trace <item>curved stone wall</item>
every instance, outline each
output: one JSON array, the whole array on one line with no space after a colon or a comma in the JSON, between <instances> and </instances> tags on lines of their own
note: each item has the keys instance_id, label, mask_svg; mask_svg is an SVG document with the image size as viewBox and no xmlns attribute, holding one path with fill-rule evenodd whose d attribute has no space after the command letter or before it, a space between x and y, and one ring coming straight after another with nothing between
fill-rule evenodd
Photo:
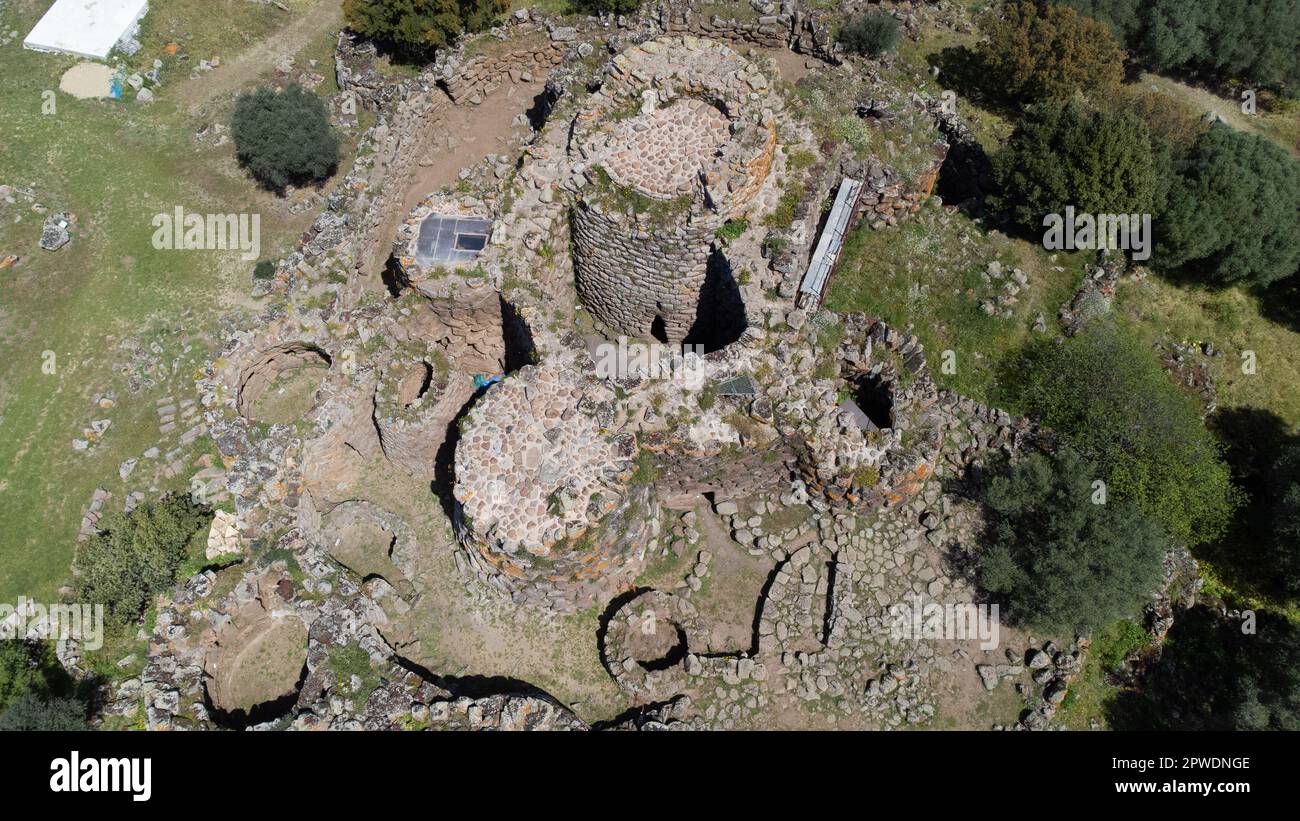
<instances>
[{"instance_id":1,"label":"curved stone wall","mask_svg":"<svg viewBox=\"0 0 1300 821\"><path fill-rule=\"evenodd\" d=\"M572 228L575 252L575 279L578 295L584 306L606 326L633 337L681 343L695 324L700 296L705 284L712 240L722 220L702 218L691 224L677 224L646 231L625 214L611 213L595 203L579 201L572 211Z\"/></svg>"},{"instance_id":2,"label":"curved stone wall","mask_svg":"<svg viewBox=\"0 0 1300 821\"><path fill-rule=\"evenodd\" d=\"M727 220L742 217L769 174L776 148L775 107L767 80L751 63L722 43L687 36L658 38L627 49L610 62L604 82L574 119L569 146L570 156L586 170L586 185L578 192L572 213L575 278L581 303L607 328L633 337L680 344L717 312L709 282L728 268L714 234Z\"/></svg>"},{"instance_id":3,"label":"curved stone wall","mask_svg":"<svg viewBox=\"0 0 1300 821\"><path fill-rule=\"evenodd\" d=\"M654 523L651 485L633 482L637 445L632 434L611 434L612 394L567 355L554 355L539 365L526 366L487 390L465 417L456 449L454 494L458 507L456 530L466 558L476 574L517 601L567 611L589 606L599 597L630 583L639 569Z\"/></svg>"}]
</instances>

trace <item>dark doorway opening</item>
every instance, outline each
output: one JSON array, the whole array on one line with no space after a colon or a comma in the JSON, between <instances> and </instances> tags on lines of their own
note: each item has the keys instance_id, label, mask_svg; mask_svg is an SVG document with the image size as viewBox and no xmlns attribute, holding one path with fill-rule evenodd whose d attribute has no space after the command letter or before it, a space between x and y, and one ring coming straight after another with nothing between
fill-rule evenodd
<instances>
[{"instance_id":1,"label":"dark doorway opening","mask_svg":"<svg viewBox=\"0 0 1300 821\"><path fill-rule=\"evenodd\" d=\"M666 330L666 323L662 316L656 315L652 323L650 331L651 337L662 344L666 344L669 342Z\"/></svg>"},{"instance_id":2,"label":"dark doorway opening","mask_svg":"<svg viewBox=\"0 0 1300 821\"><path fill-rule=\"evenodd\" d=\"M857 405L878 428L891 428L893 424L893 402L890 382L879 375L865 377L859 380L854 399Z\"/></svg>"}]
</instances>

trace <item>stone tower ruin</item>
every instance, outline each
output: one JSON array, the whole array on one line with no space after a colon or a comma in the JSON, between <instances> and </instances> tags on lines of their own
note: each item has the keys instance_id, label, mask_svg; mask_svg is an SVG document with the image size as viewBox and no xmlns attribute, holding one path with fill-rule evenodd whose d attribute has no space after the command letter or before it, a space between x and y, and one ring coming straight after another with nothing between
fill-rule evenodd
<instances>
[{"instance_id":1,"label":"stone tower ruin","mask_svg":"<svg viewBox=\"0 0 1300 821\"><path fill-rule=\"evenodd\" d=\"M572 212L576 288L583 305L610 330L633 337L677 344L726 337L721 344L732 341L744 327L743 304L715 234L729 220L742 217L770 171L777 141L767 79L748 61L722 43L690 37L666 37L636 45L614 58L602 85L573 121L569 152L585 170L586 184L575 199Z\"/></svg>"}]
</instances>

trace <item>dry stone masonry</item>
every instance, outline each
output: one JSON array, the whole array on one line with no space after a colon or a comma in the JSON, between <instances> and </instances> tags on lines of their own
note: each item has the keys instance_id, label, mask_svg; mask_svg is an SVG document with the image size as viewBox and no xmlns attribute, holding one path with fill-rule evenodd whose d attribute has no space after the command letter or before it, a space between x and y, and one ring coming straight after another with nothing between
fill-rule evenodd
<instances>
[{"instance_id":1,"label":"dry stone masonry","mask_svg":"<svg viewBox=\"0 0 1300 821\"><path fill-rule=\"evenodd\" d=\"M678 343L688 338L699 321L725 309L707 286L708 276L725 277L714 234L727 220L742 217L770 170L776 146L774 108L778 105L766 78L749 62L721 43L690 37L649 40L616 56L602 85L576 116L570 148L572 159L585 169L585 183L575 199L572 216L577 292L584 305L603 325L632 337Z\"/></svg>"}]
</instances>

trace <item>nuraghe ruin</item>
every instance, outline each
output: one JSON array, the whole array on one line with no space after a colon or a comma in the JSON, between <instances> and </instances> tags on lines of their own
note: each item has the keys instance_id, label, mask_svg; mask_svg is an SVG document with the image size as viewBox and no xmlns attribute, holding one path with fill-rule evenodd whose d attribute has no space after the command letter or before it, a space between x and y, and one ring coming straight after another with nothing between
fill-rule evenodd
<instances>
[{"instance_id":1,"label":"nuraghe ruin","mask_svg":"<svg viewBox=\"0 0 1300 821\"><path fill-rule=\"evenodd\" d=\"M244 563L194 576L163 603L147 672L110 697L110 713L145 701L149 726L625 728L763 726L763 714L794 704L807 715L837 713L871 727L926 723L934 716L944 673L961 662L922 639L890 640L886 607L909 596L970 601L968 582L947 568L938 547L964 527L971 511L942 488L990 451L1015 448L1031 431L1025 422L935 387L916 337L867 316L804 311L754 237L777 202L792 151L820 151L767 75L773 66L741 36L710 40L685 31L673 20L613 35L553 30L534 61L549 74L544 119L506 166L467 192L430 192L397 228L384 289L364 250L384 224L404 135L451 102L427 79L370 97L383 119L367 138L388 155L344 180L300 252L280 267L286 294L250 329L237 330L198 386L236 506ZM493 626L542 624L542 632L584 631L586 668L605 669L606 679L550 694L519 678L508 659L549 638ZM472 264L439 268L416 262L421 226L430 214L486 220L492 237ZM439 618L462 617L456 629L517 636L493 669L470 669L435 641ZM719 630L710 585L736 584L741 563L758 568L737 631ZM786 15L752 30L815 54L829 41L812 21ZM895 212L883 192L895 179L886 167L861 219L902 218L932 187L936 166ZM333 289L327 306L306 300L314 270L351 270L362 286ZM368 658L380 682L357 699L360 675L343 675L337 659L354 650ZM267 401L293 383L308 397L299 409ZM585 687L597 694L581 718L564 705ZM345 75L351 52L341 55L341 85L364 91L363 75ZM613 375L600 365L611 350L633 353ZM739 242L718 237L726 224L749 226ZM270 652L272 673L244 682ZM789 255L808 255L809 226ZM991 662L1003 677L1017 672L1004 659Z\"/></svg>"}]
</instances>

